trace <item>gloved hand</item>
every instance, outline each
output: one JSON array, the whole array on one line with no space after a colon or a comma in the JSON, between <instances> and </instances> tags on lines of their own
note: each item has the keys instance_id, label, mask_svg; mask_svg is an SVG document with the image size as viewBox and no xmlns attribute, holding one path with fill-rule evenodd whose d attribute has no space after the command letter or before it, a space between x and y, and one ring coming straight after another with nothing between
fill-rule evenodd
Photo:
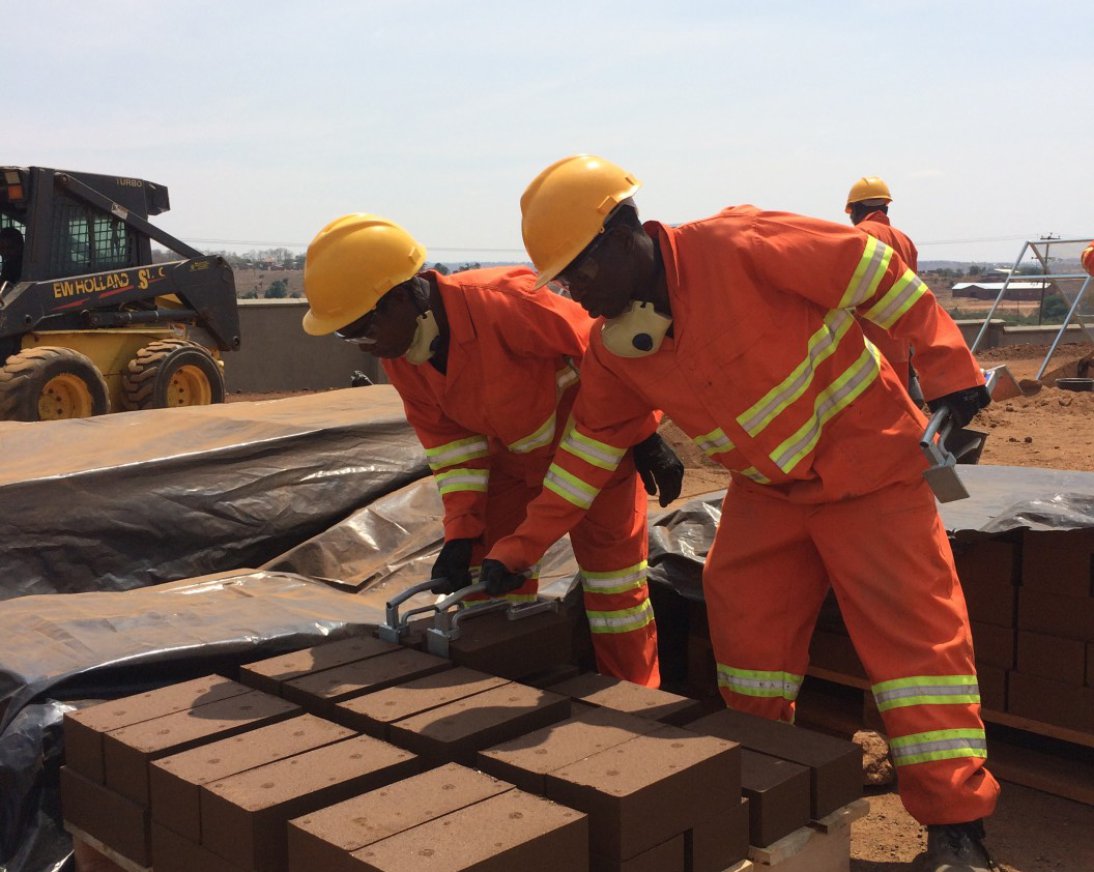
<instances>
[{"instance_id":1,"label":"gloved hand","mask_svg":"<svg viewBox=\"0 0 1094 872\"><path fill-rule=\"evenodd\" d=\"M528 578L524 574L511 571L505 564L500 561L488 558L483 560L481 569L480 582L484 583L486 592L493 597L497 597L516 589L523 585Z\"/></svg>"},{"instance_id":2,"label":"gloved hand","mask_svg":"<svg viewBox=\"0 0 1094 872\"><path fill-rule=\"evenodd\" d=\"M991 400L990 392L982 385L953 392L929 401L928 406L933 414L944 407L950 410L950 420L954 431L965 428L980 409L990 404Z\"/></svg>"},{"instance_id":3,"label":"gloved hand","mask_svg":"<svg viewBox=\"0 0 1094 872\"><path fill-rule=\"evenodd\" d=\"M467 538L450 540L445 542L431 571L431 579L445 579L445 583L439 583L429 589L435 594L450 594L472 583L469 570L474 540Z\"/></svg>"},{"instance_id":4,"label":"gloved hand","mask_svg":"<svg viewBox=\"0 0 1094 872\"><path fill-rule=\"evenodd\" d=\"M663 508L679 496L684 472L684 466L675 453L659 434L655 433L633 447L634 463L648 494L652 497L660 492L659 503Z\"/></svg>"}]
</instances>

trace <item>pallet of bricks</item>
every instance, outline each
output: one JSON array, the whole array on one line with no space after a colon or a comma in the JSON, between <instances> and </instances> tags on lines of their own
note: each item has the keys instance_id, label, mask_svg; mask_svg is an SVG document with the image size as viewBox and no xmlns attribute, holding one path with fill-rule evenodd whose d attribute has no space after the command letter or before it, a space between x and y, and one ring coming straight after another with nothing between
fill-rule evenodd
<instances>
[{"instance_id":1,"label":"pallet of bricks","mask_svg":"<svg viewBox=\"0 0 1094 872\"><path fill-rule=\"evenodd\" d=\"M363 635L246 664L233 678L213 675L73 711L65 716L62 815L75 843L79 869L229 872L376 872L544 870L585 872L743 872L845 872L849 867L850 822L867 811L861 796L861 753L848 742L722 710L712 713L698 700L581 671L573 666L573 621L548 613L516 623L498 612L467 622L446 658Z\"/></svg>"},{"instance_id":2,"label":"pallet of bricks","mask_svg":"<svg viewBox=\"0 0 1094 872\"><path fill-rule=\"evenodd\" d=\"M988 724L989 764L1003 778L1094 805L1094 529L1043 531L1026 529L991 537L953 543L955 560L970 615L984 720ZM866 720L880 728L868 689L869 683L844 628L830 621L818 625L811 648L811 673L833 683L865 689Z\"/></svg>"}]
</instances>

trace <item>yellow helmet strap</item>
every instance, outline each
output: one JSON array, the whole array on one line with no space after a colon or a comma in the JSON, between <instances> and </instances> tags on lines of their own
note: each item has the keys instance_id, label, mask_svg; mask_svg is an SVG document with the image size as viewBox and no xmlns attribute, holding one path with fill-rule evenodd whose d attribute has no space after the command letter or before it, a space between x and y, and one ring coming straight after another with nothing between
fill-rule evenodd
<instances>
[{"instance_id":1,"label":"yellow helmet strap","mask_svg":"<svg viewBox=\"0 0 1094 872\"><path fill-rule=\"evenodd\" d=\"M432 309L427 309L418 316L415 332L409 347L403 356L410 363L414 365L420 365L428 361L434 354L436 350L436 341L440 335L440 329Z\"/></svg>"},{"instance_id":2,"label":"yellow helmet strap","mask_svg":"<svg viewBox=\"0 0 1094 872\"><path fill-rule=\"evenodd\" d=\"M617 356L629 358L638 358L654 354L659 350L664 338L672 324L673 319L656 311L653 302L634 301L626 312L615 318L606 320L601 329L601 337L606 349Z\"/></svg>"}]
</instances>

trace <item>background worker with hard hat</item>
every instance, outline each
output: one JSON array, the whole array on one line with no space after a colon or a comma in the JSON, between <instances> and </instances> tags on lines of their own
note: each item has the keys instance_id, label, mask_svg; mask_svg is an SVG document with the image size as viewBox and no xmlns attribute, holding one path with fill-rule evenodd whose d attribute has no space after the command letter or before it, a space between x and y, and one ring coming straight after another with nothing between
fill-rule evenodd
<instances>
[{"instance_id":1,"label":"background worker with hard hat","mask_svg":"<svg viewBox=\"0 0 1094 872\"><path fill-rule=\"evenodd\" d=\"M314 335L334 334L378 358L404 402L405 411L424 448L443 500L445 541L431 576L448 580L434 592L449 592L469 584L484 551L523 520L525 507L539 491L578 392L580 364L592 322L575 302L547 290L536 290L534 273L525 267L478 268L446 276L434 271L420 272L426 252L400 225L374 215L353 214L334 220L321 230L307 249L304 282L310 308L303 320L304 331ZM644 685L659 686L656 629L646 581L646 498L635 474L636 465L666 503L678 495L684 467L656 433L657 417L651 411L637 429L633 452L628 446L611 454L612 468L585 519L570 535L581 572L585 603L599 671ZM538 586L534 572L514 590L490 592L533 600Z\"/></svg>"},{"instance_id":2,"label":"background worker with hard hat","mask_svg":"<svg viewBox=\"0 0 1094 872\"><path fill-rule=\"evenodd\" d=\"M986 755L968 614L918 443L926 420L874 346L864 340L856 314L914 342L933 408L946 407L959 427L989 401L983 377L956 326L913 272L889 246L857 230L817 219L741 206L680 226L640 221L630 199L641 183L622 168L591 155L561 159L537 176L521 198L524 241L542 282L564 284L587 311L605 318L592 332L572 429L562 441L542 491L516 533L497 542L483 562L482 576L519 584L519 575L582 511L613 469L604 462L638 437L649 410L659 408L732 475L718 531L705 563L703 585L722 696L728 706L792 722L815 619L831 584L890 735L903 803L928 829L931 856L939 869L987 869L980 820L994 811L999 787L984 765Z\"/></svg>"},{"instance_id":3,"label":"background worker with hard hat","mask_svg":"<svg viewBox=\"0 0 1094 872\"><path fill-rule=\"evenodd\" d=\"M913 273L918 271L918 252L912 240L905 234L891 225L888 215L888 205L892 200L890 189L884 180L875 176L861 177L852 186L848 194L845 210L854 226L885 243L896 252ZM860 325L867 338L877 346L892 366L903 383L918 395L918 388L912 388L914 376L911 366L912 347L909 341L894 337L887 331L867 319L860 319Z\"/></svg>"}]
</instances>

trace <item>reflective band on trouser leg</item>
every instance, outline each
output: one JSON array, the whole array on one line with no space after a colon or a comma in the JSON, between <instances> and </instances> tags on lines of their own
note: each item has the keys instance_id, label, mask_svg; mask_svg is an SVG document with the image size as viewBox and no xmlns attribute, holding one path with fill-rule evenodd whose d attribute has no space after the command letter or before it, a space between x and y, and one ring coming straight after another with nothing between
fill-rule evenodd
<instances>
[{"instance_id":1,"label":"reflective band on trouser leg","mask_svg":"<svg viewBox=\"0 0 1094 872\"><path fill-rule=\"evenodd\" d=\"M803 680L803 676L781 671L772 671L749 669L741 669L718 663L717 668L718 685L722 690L747 699L745 705L732 705L736 708L760 714L766 717L778 717L785 708L785 703L793 703L796 699ZM758 702L762 700L778 700L778 708ZM768 710L777 713L769 715Z\"/></svg>"},{"instance_id":2,"label":"reflective band on trouser leg","mask_svg":"<svg viewBox=\"0 0 1094 872\"><path fill-rule=\"evenodd\" d=\"M907 706L933 704L956 704L979 703L980 699L976 675L950 675L948 676L919 676L891 680L875 684L872 689L879 711L883 712L888 710Z\"/></svg>"},{"instance_id":3,"label":"reflective band on trouser leg","mask_svg":"<svg viewBox=\"0 0 1094 872\"><path fill-rule=\"evenodd\" d=\"M642 588L624 596L599 597L586 591L585 603L598 672L645 686L658 687L660 683L659 667L656 655L657 647L656 627L652 605L646 596L646 589ZM601 610L590 608L591 603L608 599L633 602L636 595L643 597L639 603L630 607Z\"/></svg>"},{"instance_id":4,"label":"reflective band on trouser leg","mask_svg":"<svg viewBox=\"0 0 1094 872\"><path fill-rule=\"evenodd\" d=\"M987 758L985 733L983 729L945 729L907 735L890 739L890 746L895 764L899 767L957 758Z\"/></svg>"}]
</instances>

